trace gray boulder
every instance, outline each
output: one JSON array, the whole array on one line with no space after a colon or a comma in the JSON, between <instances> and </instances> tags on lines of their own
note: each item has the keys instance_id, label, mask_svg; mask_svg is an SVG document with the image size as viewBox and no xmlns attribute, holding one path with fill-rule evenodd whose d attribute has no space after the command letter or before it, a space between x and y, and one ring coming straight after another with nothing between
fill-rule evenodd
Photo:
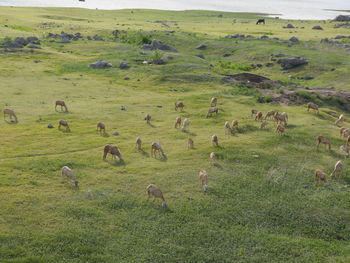
<instances>
[{"instance_id":1,"label":"gray boulder","mask_svg":"<svg viewBox=\"0 0 350 263\"><path fill-rule=\"evenodd\" d=\"M299 39L296 37L294 36L289 39L291 42L295 43L299 42Z\"/></svg>"},{"instance_id":2,"label":"gray boulder","mask_svg":"<svg viewBox=\"0 0 350 263\"><path fill-rule=\"evenodd\" d=\"M262 35L264 36L260 36L259 39L268 39L270 38L266 35Z\"/></svg>"},{"instance_id":3,"label":"gray boulder","mask_svg":"<svg viewBox=\"0 0 350 263\"><path fill-rule=\"evenodd\" d=\"M205 56L202 54L197 54L196 56L202 59L205 59Z\"/></svg>"},{"instance_id":4,"label":"gray boulder","mask_svg":"<svg viewBox=\"0 0 350 263\"><path fill-rule=\"evenodd\" d=\"M161 42L156 40L152 40L151 44L143 44L142 47L143 49L150 50L160 50L176 52L178 51L174 48Z\"/></svg>"},{"instance_id":5,"label":"gray boulder","mask_svg":"<svg viewBox=\"0 0 350 263\"><path fill-rule=\"evenodd\" d=\"M290 28L288 29L292 28L296 28L291 24L287 24L287 26L282 27L285 28Z\"/></svg>"},{"instance_id":6,"label":"gray boulder","mask_svg":"<svg viewBox=\"0 0 350 263\"><path fill-rule=\"evenodd\" d=\"M333 20L343 22L350 21L350 16L348 15L339 15Z\"/></svg>"},{"instance_id":7,"label":"gray boulder","mask_svg":"<svg viewBox=\"0 0 350 263\"><path fill-rule=\"evenodd\" d=\"M324 29L320 26L318 25L311 28L314 30L322 30Z\"/></svg>"},{"instance_id":8,"label":"gray boulder","mask_svg":"<svg viewBox=\"0 0 350 263\"><path fill-rule=\"evenodd\" d=\"M207 48L207 46L205 44L201 44L197 46L196 49L198 49L202 50Z\"/></svg>"},{"instance_id":9,"label":"gray boulder","mask_svg":"<svg viewBox=\"0 0 350 263\"><path fill-rule=\"evenodd\" d=\"M243 38L246 36L242 34L233 34L225 36L225 38L232 39L239 38Z\"/></svg>"},{"instance_id":10,"label":"gray boulder","mask_svg":"<svg viewBox=\"0 0 350 263\"><path fill-rule=\"evenodd\" d=\"M280 64L283 70L290 69L303 65L307 64L308 63L307 59L306 59L302 57L290 57L286 58L280 59L276 62Z\"/></svg>"},{"instance_id":11,"label":"gray boulder","mask_svg":"<svg viewBox=\"0 0 350 263\"><path fill-rule=\"evenodd\" d=\"M121 62L119 66L120 69L128 69L129 67L129 65L125 62Z\"/></svg>"},{"instance_id":12,"label":"gray boulder","mask_svg":"<svg viewBox=\"0 0 350 263\"><path fill-rule=\"evenodd\" d=\"M96 61L98 62L91 63L89 66L94 69L100 69L111 68L113 65L110 63L102 61Z\"/></svg>"}]
</instances>

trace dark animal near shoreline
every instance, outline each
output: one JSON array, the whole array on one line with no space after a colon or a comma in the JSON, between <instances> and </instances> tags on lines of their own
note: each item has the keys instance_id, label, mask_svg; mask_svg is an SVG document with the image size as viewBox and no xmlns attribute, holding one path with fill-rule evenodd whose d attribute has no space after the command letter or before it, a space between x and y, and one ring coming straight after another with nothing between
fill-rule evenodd
<instances>
[{"instance_id":1,"label":"dark animal near shoreline","mask_svg":"<svg viewBox=\"0 0 350 263\"><path fill-rule=\"evenodd\" d=\"M260 19L256 22L256 26L257 25L262 23L265 24L265 19Z\"/></svg>"}]
</instances>

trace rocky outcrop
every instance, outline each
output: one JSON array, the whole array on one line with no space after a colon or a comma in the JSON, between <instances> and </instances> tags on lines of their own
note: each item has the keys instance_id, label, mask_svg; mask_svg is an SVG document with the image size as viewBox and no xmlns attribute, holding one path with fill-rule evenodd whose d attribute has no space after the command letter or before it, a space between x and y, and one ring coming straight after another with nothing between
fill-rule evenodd
<instances>
[{"instance_id":1,"label":"rocky outcrop","mask_svg":"<svg viewBox=\"0 0 350 263\"><path fill-rule=\"evenodd\" d=\"M111 68L113 65L110 63L102 61L98 61L96 62L92 63L88 66L91 68L96 69L102 69Z\"/></svg>"},{"instance_id":2,"label":"rocky outcrop","mask_svg":"<svg viewBox=\"0 0 350 263\"><path fill-rule=\"evenodd\" d=\"M159 41L155 40L152 40L151 44L143 44L142 47L143 49L148 50L161 50L166 51L179 52L176 49Z\"/></svg>"},{"instance_id":3,"label":"rocky outcrop","mask_svg":"<svg viewBox=\"0 0 350 263\"><path fill-rule=\"evenodd\" d=\"M283 70L290 69L301 66L302 65L308 64L308 60L302 57L289 57L287 58L280 59L276 62L280 64Z\"/></svg>"}]
</instances>

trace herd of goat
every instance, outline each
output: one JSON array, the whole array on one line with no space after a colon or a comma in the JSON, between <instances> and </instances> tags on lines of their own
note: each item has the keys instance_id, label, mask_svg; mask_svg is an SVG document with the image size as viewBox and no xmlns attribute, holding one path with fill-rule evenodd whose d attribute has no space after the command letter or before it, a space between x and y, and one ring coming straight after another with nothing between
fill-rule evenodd
<instances>
[{"instance_id":1,"label":"herd of goat","mask_svg":"<svg viewBox=\"0 0 350 263\"><path fill-rule=\"evenodd\" d=\"M273 120L276 124L275 132L280 135L284 135L286 126L288 125L288 115L286 112L280 113L274 110L269 111L264 116L262 112L252 108L251 113L251 117L255 118L255 121L260 121L260 129L264 129L269 124L268 120ZM117 157L120 161L124 160L118 147L108 144L103 148L103 160L105 160L109 153L114 161ZM149 197L158 198L162 200L162 207L166 207L166 202L162 192L155 184L149 184L146 189ZM79 184L71 168L64 166L61 170L62 180L69 179L77 188ZM340 151L349 156L350 130L343 127L340 130L340 136L346 138L346 145L340 146ZM151 156L156 158L157 154L162 158L167 158L159 142L153 142L151 145ZM225 122L224 126L225 130L225 135L234 135L237 129L239 124L237 120L230 122ZM175 119L174 128L181 128L182 131L186 132L191 120L186 118L183 122L180 116ZM210 102L210 107L207 113L206 118L211 117L214 113L218 115L219 109L217 106L218 99L214 97ZM199 173L199 179L204 191L208 189L208 172L202 169ZM331 142L326 136L317 136L317 150L320 144L324 144L331 151ZM341 172L343 168L343 163L339 160L335 165L334 169L330 176L335 179ZM4 120L8 115L11 122L18 122L18 119L14 111L10 109L4 109ZM320 170L315 170L315 181L327 182L327 177L326 173ZM60 100L55 102L55 111L59 105L62 111L68 112L67 104ZM63 126L69 132L71 131L67 120L59 120L58 127L59 131ZM135 148L138 152L142 150L142 141L140 137L136 137ZM185 105L181 100L175 103L175 110L182 112ZM318 106L311 102L307 104L307 111L314 110L319 114ZM97 125L97 131L101 133L106 133L106 126L101 121ZM219 140L217 135L213 135L211 139L213 146L219 146ZM342 113L334 124L337 126L346 120ZM194 149L194 142L192 138L188 138L187 144L189 149ZM216 154L212 151L209 156L212 164L214 165L216 161ZM151 117L148 113L144 119L149 125L151 121Z\"/></svg>"}]
</instances>

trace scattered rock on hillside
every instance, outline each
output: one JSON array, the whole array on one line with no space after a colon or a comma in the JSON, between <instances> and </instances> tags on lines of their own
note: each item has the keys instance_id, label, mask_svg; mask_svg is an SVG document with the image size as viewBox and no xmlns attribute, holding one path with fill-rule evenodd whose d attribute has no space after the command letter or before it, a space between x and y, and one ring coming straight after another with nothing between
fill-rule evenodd
<instances>
[{"instance_id":1,"label":"scattered rock on hillside","mask_svg":"<svg viewBox=\"0 0 350 263\"><path fill-rule=\"evenodd\" d=\"M16 38L12 40L9 38L5 38L2 44L2 47L7 48L24 48L25 46L32 45L36 45L35 49L36 48L38 47L36 46L41 44L39 39L37 37L31 36L33 37L26 37L28 38L20 37L16 37ZM32 48L34 48L33 46Z\"/></svg>"},{"instance_id":2,"label":"scattered rock on hillside","mask_svg":"<svg viewBox=\"0 0 350 263\"><path fill-rule=\"evenodd\" d=\"M48 124L47 128L51 128L50 129L55 127L51 124Z\"/></svg>"},{"instance_id":3,"label":"scattered rock on hillside","mask_svg":"<svg viewBox=\"0 0 350 263\"><path fill-rule=\"evenodd\" d=\"M196 49L198 49L202 50L207 48L207 46L205 44L201 44L197 46Z\"/></svg>"},{"instance_id":4,"label":"scattered rock on hillside","mask_svg":"<svg viewBox=\"0 0 350 263\"><path fill-rule=\"evenodd\" d=\"M242 34L233 34L225 36L225 38L232 39L239 38L243 38L246 36Z\"/></svg>"},{"instance_id":5,"label":"scattered rock on hillside","mask_svg":"<svg viewBox=\"0 0 350 263\"><path fill-rule=\"evenodd\" d=\"M161 42L156 40L152 40L151 44L143 44L142 47L143 49L148 50L156 50L156 49L160 50L176 52L178 51L174 48Z\"/></svg>"},{"instance_id":6,"label":"scattered rock on hillside","mask_svg":"<svg viewBox=\"0 0 350 263\"><path fill-rule=\"evenodd\" d=\"M334 38L337 39L343 39L348 38L346 36L342 35L338 35Z\"/></svg>"},{"instance_id":7,"label":"scattered rock on hillside","mask_svg":"<svg viewBox=\"0 0 350 263\"><path fill-rule=\"evenodd\" d=\"M121 62L119 66L120 69L128 69L129 67L129 65L125 62Z\"/></svg>"},{"instance_id":8,"label":"scattered rock on hillside","mask_svg":"<svg viewBox=\"0 0 350 263\"><path fill-rule=\"evenodd\" d=\"M202 59L205 59L205 56L202 54L197 54L196 56Z\"/></svg>"},{"instance_id":9,"label":"scattered rock on hillside","mask_svg":"<svg viewBox=\"0 0 350 263\"><path fill-rule=\"evenodd\" d=\"M320 43L325 43L338 47L345 48L349 48L350 46L349 44L342 44L338 41L330 40L332 39L324 38L326 39L321 39Z\"/></svg>"},{"instance_id":10,"label":"scattered rock on hillside","mask_svg":"<svg viewBox=\"0 0 350 263\"><path fill-rule=\"evenodd\" d=\"M278 54L273 55L276 57L285 57L285 54L280 53Z\"/></svg>"},{"instance_id":11,"label":"scattered rock on hillside","mask_svg":"<svg viewBox=\"0 0 350 263\"><path fill-rule=\"evenodd\" d=\"M343 22L350 21L350 16L348 15L338 15L334 20L334 21Z\"/></svg>"},{"instance_id":12,"label":"scattered rock on hillside","mask_svg":"<svg viewBox=\"0 0 350 263\"><path fill-rule=\"evenodd\" d=\"M315 78L311 76L303 76L301 77L297 77L298 79L307 80L311 80Z\"/></svg>"},{"instance_id":13,"label":"scattered rock on hillside","mask_svg":"<svg viewBox=\"0 0 350 263\"><path fill-rule=\"evenodd\" d=\"M294 36L289 39L291 42L295 43L299 42L299 39L296 37Z\"/></svg>"},{"instance_id":14,"label":"scattered rock on hillside","mask_svg":"<svg viewBox=\"0 0 350 263\"><path fill-rule=\"evenodd\" d=\"M260 36L259 39L268 39L270 38L266 35L262 35L264 36Z\"/></svg>"},{"instance_id":15,"label":"scattered rock on hillside","mask_svg":"<svg viewBox=\"0 0 350 263\"><path fill-rule=\"evenodd\" d=\"M322 30L324 29L320 26L318 25L311 28L314 30Z\"/></svg>"},{"instance_id":16,"label":"scattered rock on hillside","mask_svg":"<svg viewBox=\"0 0 350 263\"><path fill-rule=\"evenodd\" d=\"M236 82L255 83L260 83L266 81L268 81L271 80L267 78L259 75L248 73L241 73L233 75L228 75L223 78L222 81L225 82L229 83Z\"/></svg>"},{"instance_id":17,"label":"scattered rock on hillside","mask_svg":"<svg viewBox=\"0 0 350 263\"><path fill-rule=\"evenodd\" d=\"M287 26L283 26L283 28L289 28L287 29L296 28L291 24L287 24Z\"/></svg>"},{"instance_id":18,"label":"scattered rock on hillside","mask_svg":"<svg viewBox=\"0 0 350 263\"><path fill-rule=\"evenodd\" d=\"M290 58L286 58L280 59L276 62L280 64L283 70L288 69L294 68L308 63L307 59L306 59L302 57L288 57Z\"/></svg>"},{"instance_id":19,"label":"scattered rock on hillside","mask_svg":"<svg viewBox=\"0 0 350 263\"><path fill-rule=\"evenodd\" d=\"M102 61L96 61L98 62L91 63L89 66L94 69L100 69L111 68L113 65L110 63Z\"/></svg>"},{"instance_id":20,"label":"scattered rock on hillside","mask_svg":"<svg viewBox=\"0 0 350 263\"><path fill-rule=\"evenodd\" d=\"M166 62L162 59L155 59L154 61L153 59L153 64L158 65L164 65L165 63Z\"/></svg>"}]
</instances>

